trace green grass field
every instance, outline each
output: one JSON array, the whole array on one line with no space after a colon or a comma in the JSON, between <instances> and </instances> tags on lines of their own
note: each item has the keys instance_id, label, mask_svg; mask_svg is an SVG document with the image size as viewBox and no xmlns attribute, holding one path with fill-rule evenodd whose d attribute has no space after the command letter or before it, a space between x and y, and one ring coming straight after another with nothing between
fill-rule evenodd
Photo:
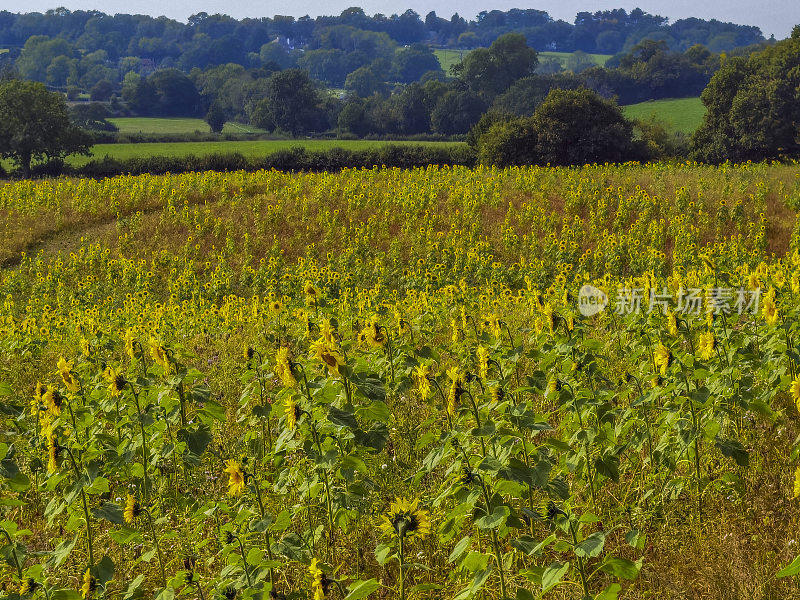
<instances>
[{"instance_id":1,"label":"green grass field","mask_svg":"<svg viewBox=\"0 0 800 600\"><path fill-rule=\"evenodd\" d=\"M564 52L554 52L544 51L539 53L539 57L540 61L546 58L555 58L561 62L562 66L566 67L566 62L572 53ZM598 66L604 66L608 59L610 59L612 55L600 54L587 54L587 56L593 60Z\"/></svg>"},{"instance_id":2,"label":"green grass field","mask_svg":"<svg viewBox=\"0 0 800 600\"><path fill-rule=\"evenodd\" d=\"M695 131L702 122L705 112L705 108L699 97L670 99L645 102L622 107L626 117L633 119L649 119L651 115L655 114L656 118L669 126L673 130L689 134Z\"/></svg>"},{"instance_id":3,"label":"green grass field","mask_svg":"<svg viewBox=\"0 0 800 600\"><path fill-rule=\"evenodd\" d=\"M195 118L162 118L140 117L128 117L124 118L113 118L107 119L116 125L122 134L191 134L196 132L209 133L210 129L208 125L203 119ZM233 122L227 122L222 133L264 133L259 129L251 126Z\"/></svg>"},{"instance_id":4,"label":"green grass field","mask_svg":"<svg viewBox=\"0 0 800 600\"><path fill-rule=\"evenodd\" d=\"M217 153L230 153L237 152L249 157L264 156L274 151L301 146L314 151L342 148L350 150L361 150L385 145L389 143L400 145L454 145L450 142L412 142L400 141L394 142L363 140L259 140L253 141L187 142L165 143L99 144L92 147L92 157L72 155L68 160L69 164L80 165L94 158L102 158L106 155L120 160L152 156L168 156L205 155Z\"/></svg>"},{"instance_id":5,"label":"green grass field","mask_svg":"<svg viewBox=\"0 0 800 600\"><path fill-rule=\"evenodd\" d=\"M451 66L459 62L469 50L436 49L435 53L444 71L449 74ZM571 55L571 53L563 52L545 52L538 52L540 61L546 58L554 58L559 60L565 68L567 60ZM588 54L589 57L594 60L596 64L603 66L612 55L596 54Z\"/></svg>"}]
</instances>

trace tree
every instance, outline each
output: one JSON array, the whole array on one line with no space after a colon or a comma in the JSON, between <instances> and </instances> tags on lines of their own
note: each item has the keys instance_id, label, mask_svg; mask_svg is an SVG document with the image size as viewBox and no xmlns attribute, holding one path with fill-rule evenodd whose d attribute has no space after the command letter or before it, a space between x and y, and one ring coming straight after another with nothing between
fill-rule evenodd
<instances>
[{"instance_id":1,"label":"tree","mask_svg":"<svg viewBox=\"0 0 800 600\"><path fill-rule=\"evenodd\" d=\"M90 99L93 101L108 101L115 91L116 87L113 83L105 79L101 79L90 89Z\"/></svg>"},{"instance_id":2,"label":"tree","mask_svg":"<svg viewBox=\"0 0 800 600\"><path fill-rule=\"evenodd\" d=\"M453 66L452 70L468 88L488 102L521 78L533 75L539 60L536 51L528 47L524 35L511 33L502 36L493 42L490 48L480 48L467 54L462 62Z\"/></svg>"},{"instance_id":3,"label":"tree","mask_svg":"<svg viewBox=\"0 0 800 600\"><path fill-rule=\"evenodd\" d=\"M472 126L476 124L487 107L479 97L467 91L449 91L443 95L431 113L431 125L434 132L449 135L463 134L468 132Z\"/></svg>"},{"instance_id":4,"label":"tree","mask_svg":"<svg viewBox=\"0 0 800 600\"><path fill-rule=\"evenodd\" d=\"M226 115L219 103L213 101L205 118L212 132L217 133L221 133L224 127L226 120Z\"/></svg>"},{"instance_id":5,"label":"tree","mask_svg":"<svg viewBox=\"0 0 800 600\"><path fill-rule=\"evenodd\" d=\"M703 123L693 136L691 144L694 157L710 162L757 160L800 155L800 140L797 135L800 121L800 26L796 26L790 38L751 55L747 58L737 57L726 59L701 96L706 109Z\"/></svg>"},{"instance_id":6,"label":"tree","mask_svg":"<svg viewBox=\"0 0 800 600\"><path fill-rule=\"evenodd\" d=\"M156 72L148 78L148 83L152 85L158 97L158 112L163 115L174 116L192 116L197 115L202 103L198 92L193 82L183 73L175 69L164 69Z\"/></svg>"},{"instance_id":7,"label":"tree","mask_svg":"<svg viewBox=\"0 0 800 600\"><path fill-rule=\"evenodd\" d=\"M570 90L553 89L531 117L493 124L478 142L479 156L482 162L501 165L526 164L539 164L568 165L598 162L617 162L641 156L641 150L633 143L633 127L615 103L604 99L588 89Z\"/></svg>"},{"instance_id":8,"label":"tree","mask_svg":"<svg viewBox=\"0 0 800 600\"><path fill-rule=\"evenodd\" d=\"M265 98L256 104L251 120L253 125L271 131L278 129L291 133L296 136L311 131L318 131L326 128L325 111L320 93L306 71L298 69L290 69L272 74L268 81Z\"/></svg>"},{"instance_id":9,"label":"tree","mask_svg":"<svg viewBox=\"0 0 800 600\"><path fill-rule=\"evenodd\" d=\"M409 47L399 50L394 57L393 66L393 72L396 80L403 83L412 83L420 80L424 74L430 71L441 71L441 66L439 61L433 51L429 47L422 44L415 44Z\"/></svg>"},{"instance_id":10,"label":"tree","mask_svg":"<svg viewBox=\"0 0 800 600\"><path fill-rule=\"evenodd\" d=\"M42 83L28 81L11 81L0 84L0 155L15 162L26 177L30 175L32 161L60 158L73 153L89 154L90 137L70 122L66 102L61 94L49 92Z\"/></svg>"},{"instance_id":11,"label":"tree","mask_svg":"<svg viewBox=\"0 0 800 600\"><path fill-rule=\"evenodd\" d=\"M386 87L383 81L371 66L364 66L357 69L347 75L344 86L345 90L350 91L361 97L367 97L376 93L381 94L385 93Z\"/></svg>"}]
</instances>

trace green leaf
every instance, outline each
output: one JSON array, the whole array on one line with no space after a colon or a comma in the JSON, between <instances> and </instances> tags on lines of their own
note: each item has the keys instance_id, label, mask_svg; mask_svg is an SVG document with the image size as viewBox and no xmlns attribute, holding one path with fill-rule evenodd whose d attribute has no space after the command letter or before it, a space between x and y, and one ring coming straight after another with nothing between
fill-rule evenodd
<instances>
[{"instance_id":1,"label":"green leaf","mask_svg":"<svg viewBox=\"0 0 800 600\"><path fill-rule=\"evenodd\" d=\"M570 568L570 563L554 562L547 567L542 574L542 593L544 594L558 584Z\"/></svg>"},{"instance_id":2,"label":"green leaf","mask_svg":"<svg viewBox=\"0 0 800 600\"><path fill-rule=\"evenodd\" d=\"M122 525L124 522L124 516L123 509L117 504L110 502L104 502L100 507L92 509L92 516L98 519L106 520L117 525Z\"/></svg>"},{"instance_id":3,"label":"green leaf","mask_svg":"<svg viewBox=\"0 0 800 600\"><path fill-rule=\"evenodd\" d=\"M622 587L619 583L614 583L605 590L595 597L595 600L617 600Z\"/></svg>"},{"instance_id":4,"label":"green leaf","mask_svg":"<svg viewBox=\"0 0 800 600\"><path fill-rule=\"evenodd\" d=\"M604 532L596 532L593 533L577 545L575 546L574 550L576 555L582 558L593 558L598 556L602 552L606 537Z\"/></svg>"},{"instance_id":5,"label":"green leaf","mask_svg":"<svg viewBox=\"0 0 800 600\"><path fill-rule=\"evenodd\" d=\"M450 554L448 558L448 562L453 563L460 557L469 546L470 542L470 537L466 536L459 541L456 545L453 550Z\"/></svg>"},{"instance_id":6,"label":"green leaf","mask_svg":"<svg viewBox=\"0 0 800 600\"><path fill-rule=\"evenodd\" d=\"M59 567L68 557L75 545L78 539L77 536L71 540L66 540L61 543L52 551L51 555L55 568Z\"/></svg>"},{"instance_id":7,"label":"green leaf","mask_svg":"<svg viewBox=\"0 0 800 600\"><path fill-rule=\"evenodd\" d=\"M790 576L797 576L800 572L800 554L788 565L776 574L776 578L782 578Z\"/></svg>"},{"instance_id":8,"label":"green leaf","mask_svg":"<svg viewBox=\"0 0 800 600\"><path fill-rule=\"evenodd\" d=\"M334 406L330 406L328 412L328 420L335 425L342 427L346 427L350 429L358 429L358 424L353 412L349 410L344 410L337 408Z\"/></svg>"},{"instance_id":9,"label":"green leaf","mask_svg":"<svg viewBox=\"0 0 800 600\"><path fill-rule=\"evenodd\" d=\"M345 599L346 600L359 600L365 598L380 588L381 586L374 578L363 581L356 581L348 587L349 592Z\"/></svg>"},{"instance_id":10,"label":"green leaf","mask_svg":"<svg viewBox=\"0 0 800 600\"><path fill-rule=\"evenodd\" d=\"M634 562L623 558L615 557L611 557L606 559L600 568L603 572L616 577L624 579L633 580L638 577L641 567L641 560Z\"/></svg>"},{"instance_id":11,"label":"green leaf","mask_svg":"<svg viewBox=\"0 0 800 600\"><path fill-rule=\"evenodd\" d=\"M637 529L629 530L625 535L625 539L627 543L631 546L640 550L643 550L646 540L646 533L643 532Z\"/></svg>"},{"instance_id":12,"label":"green leaf","mask_svg":"<svg viewBox=\"0 0 800 600\"><path fill-rule=\"evenodd\" d=\"M506 506L502 505L496 507L491 514L483 516L475 521L476 526L481 529L496 529L505 523L506 519L510 513L510 509Z\"/></svg>"},{"instance_id":13,"label":"green leaf","mask_svg":"<svg viewBox=\"0 0 800 600\"><path fill-rule=\"evenodd\" d=\"M749 466L749 455L741 443L735 440L725 439L717 437L715 443L723 455L734 460L737 465L745 467Z\"/></svg>"},{"instance_id":14,"label":"green leaf","mask_svg":"<svg viewBox=\"0 0 800 600\"><path fill-rule=\"evenodd\" d=\"M123 596L123 600L129 600L140 595L139 590L141 586L144 581L144 575L140 574L128 585L125 591Z\"/></svg>"}]
</instances>

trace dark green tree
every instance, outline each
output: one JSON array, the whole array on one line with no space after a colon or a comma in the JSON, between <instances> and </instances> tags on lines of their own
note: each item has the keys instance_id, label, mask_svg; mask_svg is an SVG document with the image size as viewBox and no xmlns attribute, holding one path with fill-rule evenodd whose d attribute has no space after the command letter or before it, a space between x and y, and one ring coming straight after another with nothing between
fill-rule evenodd
<instances>
[{"instance_id":1,"label":"dark green tree","mask_svg":"<svg viewBox=\"0 0 800 600\"><path fill-rule=\"evenodd\" d=\"M224 111L218 102L213 102L210 107L206 115L205 119L213 133L221 133L227 119Z\"/></svg>"},{"instance_id":2,"label":"dark green tree","mask_svg":"<svg viewBox=\"0 0 800 600\"><path fill-rule=\"evenodd\" d=\"M790 38L749 56L726 59L701 95L706 111L703 123L693 136L691 146L694 156L698 159L710 162L757 160L800 155L800 138L797 133L800 122L800 26L796 26Z\"/></svg>"},{"instance_id":3,"label":"dark green tree","mask_svg":"<svg viewBox=\"0 0 800 600\"><path fill-rule=\"evenodd\" d=\"M529 164L576 165L599 162L618 162L641 157L641 151L633 140L633 126L623 115L616 103L604 99L588 89L570 90L553 89L531 117L496 123L477 142L481 162L502 165Z\"/></svg>"},{"instance_id":4,"label":"dark green tree","mask_svg":"<svg viewBox=\"0 0 800 600\"><path fill-rule=\"evenodd\" d=\"M271 131L278 129L296 135L301 135L310 131L320 131L326 128L326 113L321 94L305 70L290 69L272 74L268 81L265 98L256 104L251 119L253 125Z\"/></svg>"},{"instance_id":5,"label":"dark green tree","mask_svg":"<svg viewBox=\"0 0 800 600\"><path fill-rule=\"evenodd\" d=\"M66 102L61 94L49 92L42 83L28 81L8 81L0 85L0 155L13 161L26 177L30 175L32 161L59 159L73 153L88 154L91 142L89 136L70 122Z\"/></svg>"}]
</instances>

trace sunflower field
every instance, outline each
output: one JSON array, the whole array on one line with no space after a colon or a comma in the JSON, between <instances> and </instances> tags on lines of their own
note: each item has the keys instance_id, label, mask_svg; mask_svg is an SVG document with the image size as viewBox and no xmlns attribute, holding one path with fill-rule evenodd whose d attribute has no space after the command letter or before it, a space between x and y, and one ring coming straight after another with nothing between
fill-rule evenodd
<instances>
[{"instance_id":1,"label":"sunflower field","mask_svg":"<svg viewBox=\"0 0 800 600\"><path fill-rule=\"evenodd\" d=\"M3 182L0 190L0 599L435 599L798 598L800 588L800 165L783 163L704 166L690 162L577 167L362 169L335 173L219 172Z\"/></svg>"}]
</instances>

